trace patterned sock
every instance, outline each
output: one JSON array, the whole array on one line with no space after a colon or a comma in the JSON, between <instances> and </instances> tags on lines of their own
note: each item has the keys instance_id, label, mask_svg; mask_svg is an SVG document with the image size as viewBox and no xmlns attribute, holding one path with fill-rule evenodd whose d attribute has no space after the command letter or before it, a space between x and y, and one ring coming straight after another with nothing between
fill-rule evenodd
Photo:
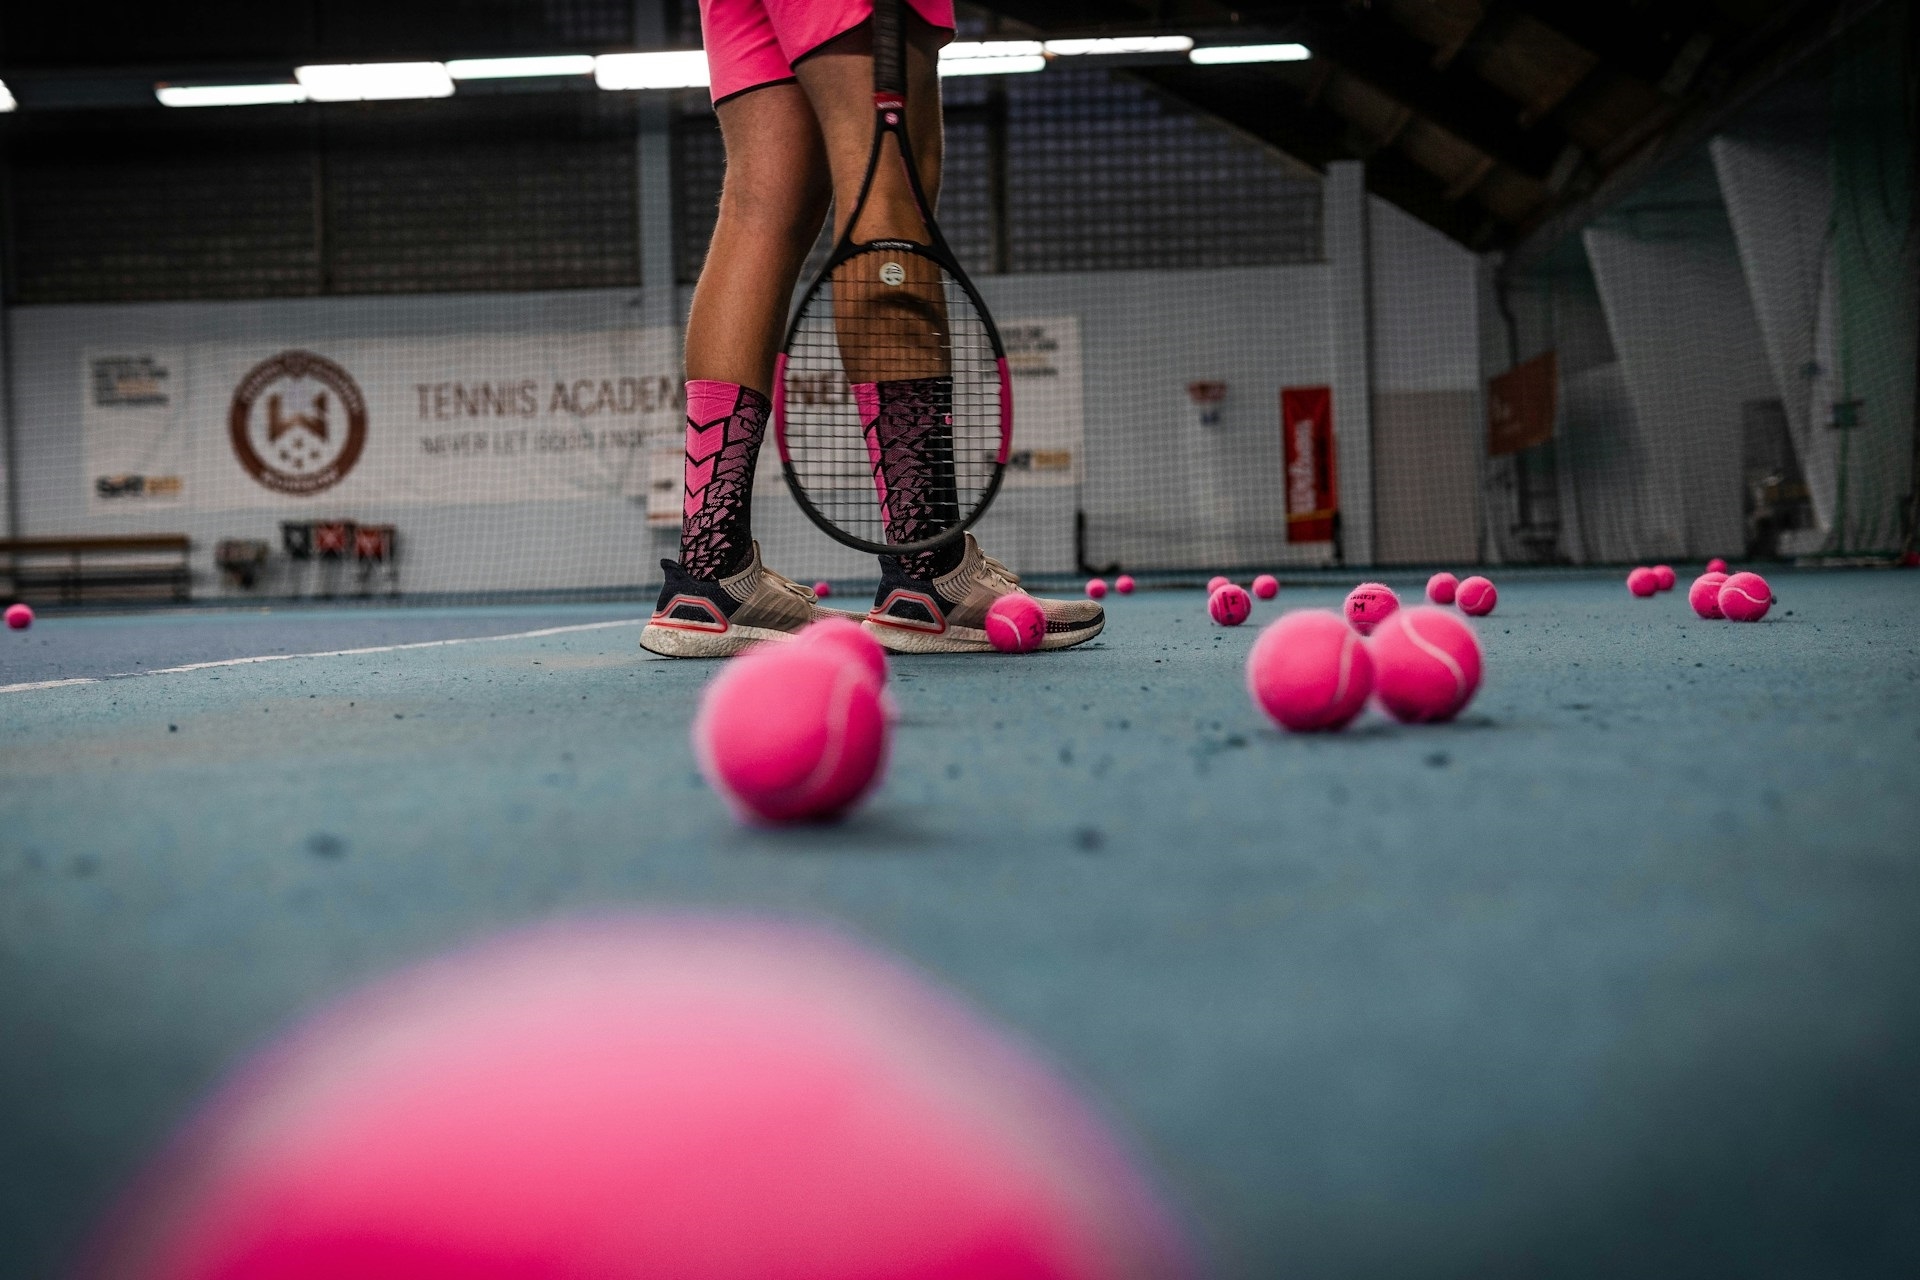
<instances>
[{"instance_id":1,"label":"patterned sock","mask_svg":"<svg viewBox=\"0 0 1920 1280\"><path fill-rule=\"evenodd\" d=\"M853 388L866 433L888 537L895 541L912 541L953 525L959 520L952 423L952 378L935 377L856 384ZM964 554L964 541L957 539L935 550L899 557L903 569L912 577L928 581L957 567Z\"/></svg>"},{"instance_id":2,"label":"patterned sock","mask_svg":"<svg viewBox=\"0 0 1920 1280\"><path fill-rule=\"evenodd\" d=\"M751 553L750 502L756 459L770 411L770 402L762 393L734 383L710 380L689 380L686 385L687 424L685 454L685 485L680 564L691 576L715 580L737 572Z\"/></svg>"}]
</instances>

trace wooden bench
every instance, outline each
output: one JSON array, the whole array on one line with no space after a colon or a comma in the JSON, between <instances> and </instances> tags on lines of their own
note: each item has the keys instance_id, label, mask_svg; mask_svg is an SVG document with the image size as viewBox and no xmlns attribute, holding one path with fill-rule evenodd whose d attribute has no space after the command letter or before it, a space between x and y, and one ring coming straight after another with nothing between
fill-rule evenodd
<instances>
[{"instance_id":1,"label":"wooden bench","mask_svg":"<svg viewBox=\"0 0 1920 1280\"><path fill-rule=\"evenodd\" d=\"M142 534L138 535L0 539L0 579L9 598L76 603L88 598L148 598L164 596L177 600L188 600L191 591L190 538L181 534Z\"/></svg>"}]
</instances>

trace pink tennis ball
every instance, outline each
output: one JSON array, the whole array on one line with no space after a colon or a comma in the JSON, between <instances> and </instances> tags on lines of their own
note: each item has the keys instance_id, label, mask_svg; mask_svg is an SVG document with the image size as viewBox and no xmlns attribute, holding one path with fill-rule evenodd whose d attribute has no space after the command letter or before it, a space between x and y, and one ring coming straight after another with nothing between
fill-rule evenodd
<instances>
[{"instance_id":1,"label":"pink tennis ball","mask_svg":"<svg viewBox=\"0 0 1920 1280\"><path fill-rule=\"evenodd\" d=\"M1706 572L1712 573L1729 574L1729 569L1727 562L1717 557L1710 560L1706 566Z\"/></svg>"},{"instance_id":2,"label":"pink tennis ball","mask_svg":"<svg viewBox=\"0 0 1920 1280\"><path fill-rule=\"evenodd\" d=\"M1445 572L1439 572L1430 577L1426 586L1427 599L1434 605L1452 605L1455 601L1459 583L1455 575Z\"/></svg>"},{"instance_id":3,"label":"pink tennis ball","mask_svg":"<svg viewBox=\"0 0 1920 1280\"><path fill-rule=\"evenodd\" d=\"M1482 670L1480 649L1471 627L1454 614L1433 606L1418 606L1389 616L1367 643L1375 668L1375 693L1389 713L1403 722L1429 722L1450 720L1467 704L1479 686Z\"/></svg>"},{"instance_id":4,"label":"pink tennis ball","mask_svg":"<svg viewBox=\"0 0 1920 1280\"><path fill-rule=\"evenodd\" d=\"M1101 599L1108 593L1108 585L1104 579L1095 578L1089 580L1085 586L1085 594L1092 599Z\"/></svg>"},{"instance_id":5,"label":"pink tennis ball","mask_svg":"<svg viewBox=\"0 0 1920 1280\"><path fill-rule=\"evenodd\" d=\"M1661 564L1653 567L1658 591L1668 591L1673 589L1676 583L1676 574L1670 565Z\"/></svg>"},{"instance_id":6,"label":"pink tennis ball","mask_svg":"<svg viewBox=\"0 0 1920 1280\"><path fill-rule=\"evenodd\" d=\"M822 580L813 584L813 592L817 599L827 599L833 594L830 582Z\"/></svg>"},{"instance_id":7,"label":"pink tennis ball","mask_svg":"<svg viewBox=\"0 0 1920 1280\"><path fill-rule=\"evenodd\" d=\"M1380 583L1362 583L1351 591L1344 604L1345 616L1352 627L1362 636L1369 635L1386 618L1400 608L1398 597L1391 589Z\"/></svg>"},{"instance_id":8,"label":"pink tennis ball","mask_svg":"<svg viewBox=\"0 0 1920 1280\"><path fill-rule=\"evenodd\" d=\"M990 642L996 650L1006 653L1028 652L1039 648L1046 635L1046 619L1042 607L1032 597L1020 592L1013 592L996 599L988 609L983 625Z\"/></svg>"},{"instance_id":9,"label":"pink tennis ball","mask_svg":"<svg viewBox=\"0 0 1920 1280\"><path fill-rule=\"evenodd\" d=\"M1237 626L1244 622L1251 612L1251 600L1246 590L1235 584L1229 583L1213 591L1209 598L1209 613L1213 620L1221 626Z\"/></svg>"},{"instance_id":10,"label":"pink tennis ball","mask_svg":"<svg viewBox=\"0 0 1920 1280\"><path fill-rule=\"evenodd\" d=\"M1772 593L1768 584L1760 575L1749 572L1741 572L1729 576L1719 589L1717 601L1720 612L1726 619L1741 622L1755 622L1763 619L1772 605Z\"/></svg>"},{"instance_id":11,"label":"pink tennis ball","mask_svg":"<svg viewBox=\"0 0 1920 1280\"><path fill-rule=\"evenodd\" d=\"M1128 595L1134 591L1136 585L1135 580L1131 575L1121 574L1115 579L1114 588L1119 594Z\"/></svg>"},{"instance_id":12,"label":"pink tennis ball","mask_svg":"<svg viewBox=\"0 0 1920 1280\"><path fill-rule=\"evenodd\" d=\"M16 603L5 609L4 618L7 627L14 630L24 630L31 626L35 618L32 609L24 603Z\"/></svg>"},{"instance_id":13,"label":"pink tennis ball","mask_svg":"<svg viewBox=\"0 0 1920 1280\"><path fill-rule=\"evenodd\" d=\"M1280 589L1278 579L1270 574L1262 574L1255 577L1252 583L1252 594L1259 599L1266 600L1274 598Z\"/></svg>"},{"instance_id":14,"label":"pink tennis ball","mask_svg":"<svg viewBox=\"0 0 1920 1280\"><path fill-rule=\"evenodd\" d=\"M94 1243L90 1272L128 1280L734 1280L740 1277L1011 1277L1015 1280L1100 1280L1193 1274L1176 1226L1123 1148L1064 1083L993 1025L894 961L821 930L729 918L619 916L529 930L418 966L340 1000L252 1059L217 1091L131 1188Z\"/></svg>"},{"instance_id":15,"label":"pink tennis ball","mask_svg":"<svg viewBox=\"0 0 1920 1280\"><path fill-rule=\"evenodd\" d=\"M891 731L880 693L867 670L823 645L791 644L761 647L730 662L706 688L692 728L692 741L702 772L742 819L775 823L836 818L873 787L884 766Z\"/></svg>"},{"instance_id":16,"label":"pink tennis ball","mask_svg":"<svg viewBox=\"0 0 1920 1280\"><path fill-rule=\"evenodd\" d=\"M1366 646L1342 616L1329 610L1302 610L1287 614L1264 629L1249 653L1246 670L1249 691L1256 705L1283 727L1299 732L1338 729L1349 723L1362 708L1374 685L1374 666Z\"/></svg>"},{"instance_id":17,"label":"pink tennis ball","mask_svg":"<svg viewBox=\"0 0 1920 1280\"><path fill-rule=\"evenodd\" d=\"M831 617L814 621L795 635L795 643L805 646L814 646L825 652L832 653L852 663L869 677L876 687L885 687L889 674L887 651L864 627L850 619Z\"/></svg>"},{"instance_id":18,"label":"pink tennis ball","mask_svg":"<svg viewBox=\"0 0 1920 1280\"><path fill-rule=\"evenodd\" d=\"M1626 581L1627 587L1632 595L1644 598L1653 596L1659 590L1657 576L1651 568L1637 567L1628 574Z\"/></svg>"},{"instance_id":19,"label":"pink tennis ball","mask_svg":"<svg viewBox=\"0 0 1920 1280\"><path fill-rule=\"evenodd\" d=\"M1230 583L1230 579L1222 575L1216 575L1208 580L1205 590L1210 595L1220 587Z\"/></svg>"},{"instance_id":20,"label":"pink tennis ball","mask_svg":"<svg viewBox=\"0 0 1920 1280\"><path fill-rule=\"evenodd\" d=\"M1688 602L1699 617L1710 620L1723 618L1718 601L1720 589L1727 579L1724 573L1708 572L1697 578L1690 588Z\"/></svg>"},{"instance_id":21,"label":"pink tennis ball","mask_svg":"<svg viewBox=\"0 0 1920 1280\"><path fill-rule=\"evenodd\" d=\"M1476 575L1463 580L1459 585L1456 594L1456 603L1461 611L1471 616L1484 616L1493 612L1497 604L1498 594L1494 584L1487 578Z\"/></svg>"}]
</instances>

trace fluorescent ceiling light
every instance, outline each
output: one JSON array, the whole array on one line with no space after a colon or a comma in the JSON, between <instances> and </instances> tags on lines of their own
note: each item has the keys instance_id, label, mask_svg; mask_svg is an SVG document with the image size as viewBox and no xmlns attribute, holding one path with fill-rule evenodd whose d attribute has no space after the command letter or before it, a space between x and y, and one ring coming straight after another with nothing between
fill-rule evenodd
<instances>
[{"instance_id":1,"label":"fluorescent ceiling light","mask_svg":"<svg viewBox=\"0 0 1920 1280\"><path fill-rule=\"evenodd\" d=\"M705 87L711 83L705 53L699 50L600 55L594 61L594 74L597 86L607 90L637 90Z\"/></svg>"},{"instance_id":2,"label":"fluorescent ceiling light","mask_svg":"<svg viewBox=\"0 0 1920 1280\"><path fill-rule=\"evenodd\" d=\"M1311 58L1311 52L1306 46L1295 43L1206 47L1192 49L1188 57L1196 65L1214 65L1240 63L1301 61Z\"/></svg>"},{"instance_id":3,"label":"fluorescent ceiling light","mask_svg":"<svg viewBox=\"0 0 1920 1280\"><path fill-rule=\"evenodd\" d=\"M230 85L155 85L156 96L163 105L170 107L210 107L300 103L308 100L308 91L299 83L273 83Z\"/></svg>"},{"instance_id":4,"label":"fluorescent ceiling light","mask_svg":"<svg viewBox=\"0 0 1920 1280\"><path fill-rule=\"evenodd\" d=\"M939 55L938 72L942 77L1028 73L1045 70L1046 62L1041 41L954 42L944 47Z\"/></svg>"},{"instance_id":5,"label":"fluorescent ceiling light","mask_svg":"<svg viewBox=\"0 0 1920 1280\"><path fill-rule=\"evenodd\" d=\"M1046 53L1059 56L1115 55L1154 53L1179 53L1191 51L1194 41L1188 36L1142 36L1125 37L1048 40L1044 46Z\"/></svg>"},{"instance_id":6,"label":"fluorescent ceiling light","mask_svg":"<svg viewBox=\"0 0 1920 1280\"><path fill-rule=\"evenodd\" d=\"M17 102L3 81L0 81L0 113L12 112L17 108Z\"/></svg>"},{"instance_id":7,"label":"fluorescent ceiling light","mask_svg":"<svg viewBox=\"0 0 1920 1280\"><path fill-rule=\"evenodd\" d=\"M1023 58L1040 56L1046 47L1039 41L1009 40L1005 41L971 42L952 42L940 50L940 61L967 61L990 58Z\"/></svg>"},{"instance_id":8,"label":"fluorescent ceiling light","mask_svg":"<svg viewBox=\"0 0 1920 1280\"><path fill-rule=\"evenodd\" d=\"M554 55L542 56L450 60L444 64L448 74L455 80L467 80L587 75L595 71L595 58L590 55Z\"/></svg>"},{"instance_id":9,"label":"fluorescent ceiling light","mask_svg":"<svg viewBox=\"0 0 1920 1280\"><path fill-rule=\"evenodd\" d=\"M311 65L296 68L295 75L311 100L320 102L436 98L451 97L455 88L445 66L437 62Z\"/></svg>"},{"instance_id":10,"label":"fluorescent ceiling light","mask_svg":"<svg viewBox=\"0 0 1920 1280\"><path fill-rule=\"evenodd\" d=\"M938 74L942 77L981 75L1001 75L1044 71L1048 60L1039 54L1030 56L953 59L942 58L938 65Z\"/></svg>"}]
</instances>

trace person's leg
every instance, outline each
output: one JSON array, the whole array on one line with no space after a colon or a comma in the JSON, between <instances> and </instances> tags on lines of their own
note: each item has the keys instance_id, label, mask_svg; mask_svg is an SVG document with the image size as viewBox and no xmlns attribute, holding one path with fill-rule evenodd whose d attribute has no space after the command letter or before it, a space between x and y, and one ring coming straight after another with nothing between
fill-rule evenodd
<instances>
[{"instance_id":1,"label":"person's leg","mask_svg":"<svg viewBox=\"0 0 1920 1280\"><path fill-rule=\"evenodd\" d=\"M827 162L831 170L836 217L835 235L842 235L866 173L874 130L872 43L869 25L863 23L805 55L793 69L806 93L825 140ZM929 200L937 201L942 176L943 138L937 52L947 33L926 23L909 11L905 16L908 126L920 180ZM859 229L859 238L924 238L925 230L896 154L888 147Z\"/></svg>"},{"instance_id":2,"label":"person's leg","mask_svg":"<svg viewBox=\"0 0 1920 1280\"><path fill-rule=\"evenodd\" d=\"M756 461L770 409L772 369L797 274L825 218L829 188L820 131L805 93L792 82L752 89L717 106L728 162L714 235L694 296L686 337L687 446L680 566L695 577L717 579L738 571L751 552L750 498Z\"/></svg>"},{"instance_id":3,"label":"person's leg","mask_svg":"<svg viewBox=\"0 0 1920 1280\"><path fill-rule=\"evenodd\" d=\"M842 355L878 465L877 485L891 540L912 541L958 521L951 423L952 386L946 351L946 316L938 273L920 259L903 258L909 277L898 287L873 280L874 263L855 260L835 278L835 308ZM809 52L793 67L821 125L834 191L837 236L845 232L867 176L874 128L872 36L864 23ZM907 13L907 114L914 161L929 203L938 199L943 155L937 52L947 33ZM853 235L858 240L893 238L925 241L927 230L895 145L886 143ZM930 579L956 566L964 549L957 539L947 547L902 558L903 568L914 578Z\"/></svg>"}]
</instances>

